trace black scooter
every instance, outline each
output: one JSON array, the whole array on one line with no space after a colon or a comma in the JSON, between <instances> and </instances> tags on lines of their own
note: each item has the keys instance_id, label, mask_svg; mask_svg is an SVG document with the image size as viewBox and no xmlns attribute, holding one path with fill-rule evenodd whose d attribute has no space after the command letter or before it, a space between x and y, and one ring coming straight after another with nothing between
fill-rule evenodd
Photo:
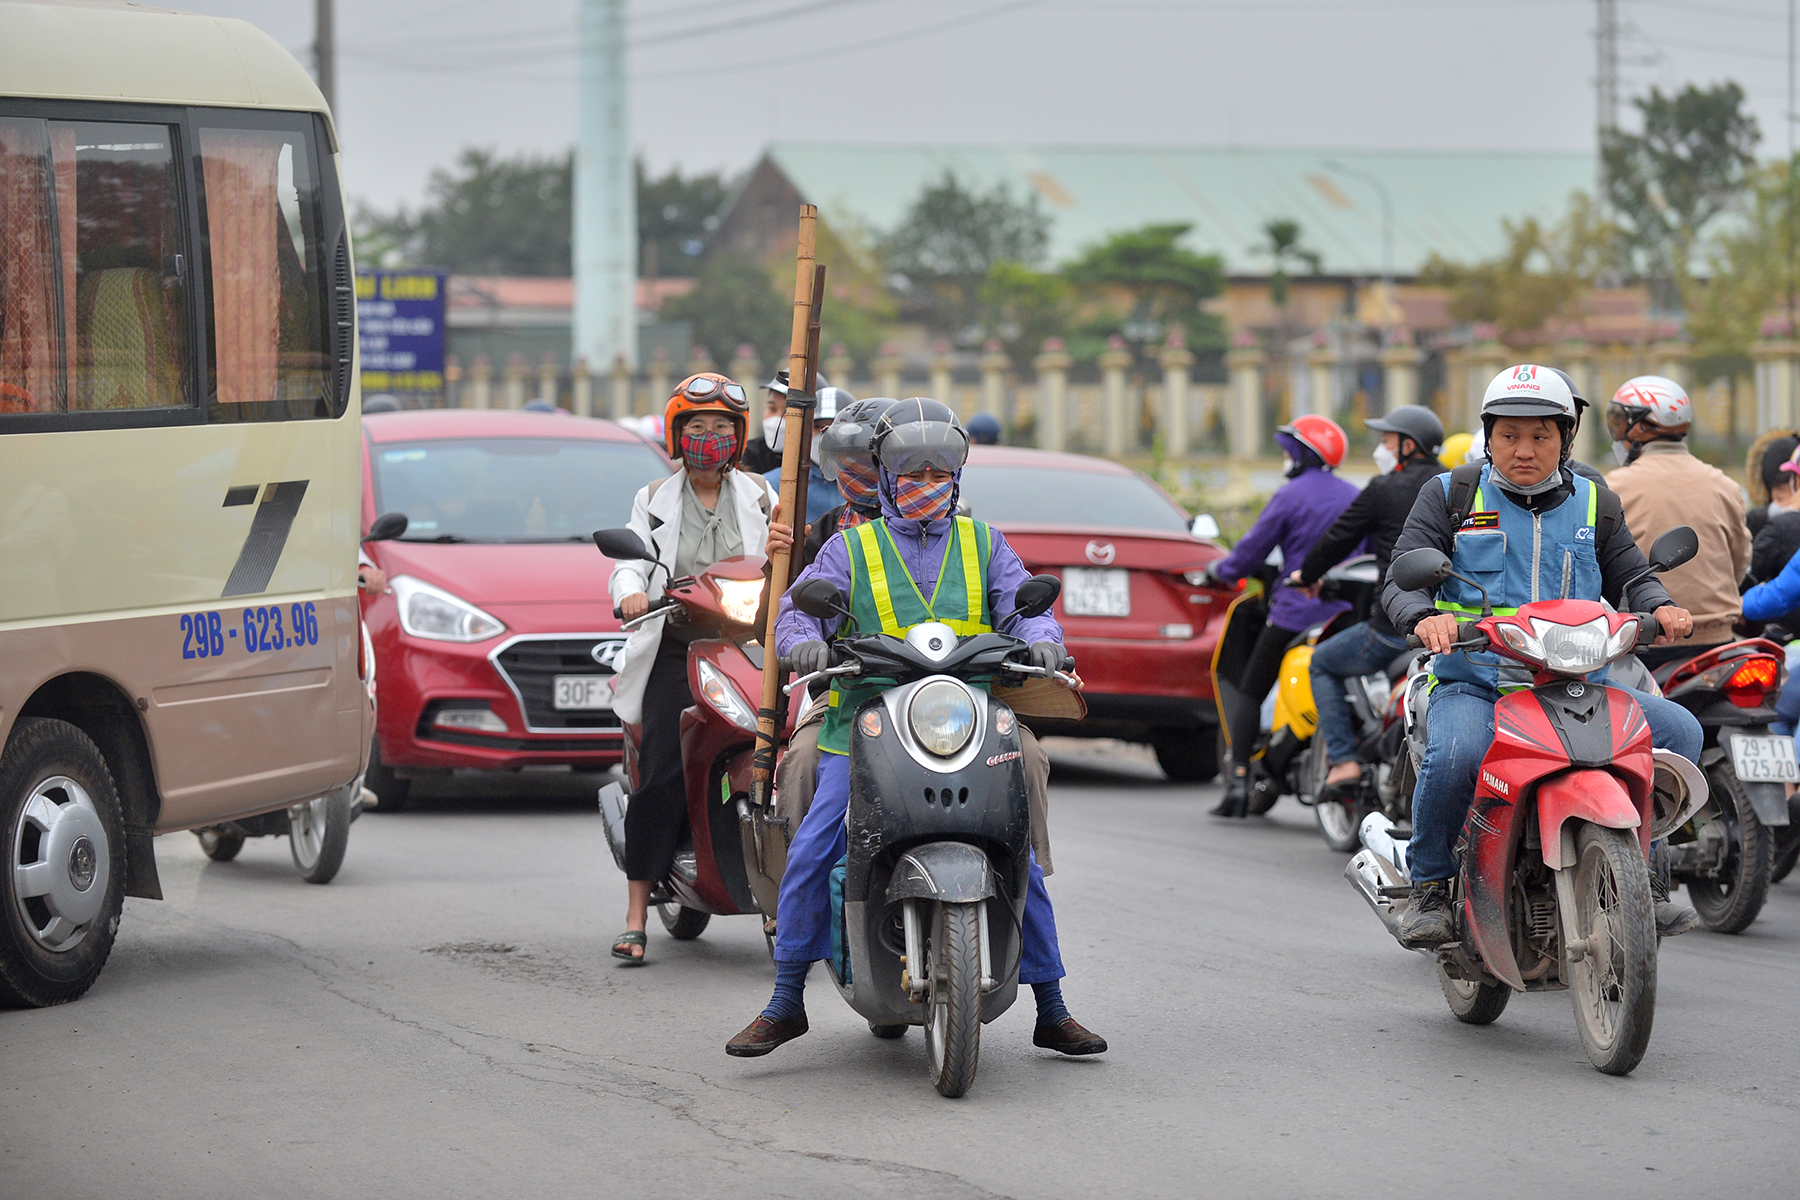
<instances>
[{"instance_id":1,"label":"black scooter","mask_svg":"<svg viewBox=\"0 0 1800 1200\"><path fill-rule=\"evenodd\" d=\"M994 695L970 684L1052 677L1071 690L1079 685L1072 676L1025 665L1026 642L995 631L961 638L942 622L920 623L903 637L857 633L844 598L828 580L810 580L793 590L795 606L814 618L850 620L850 632L834 643L835 666L794 679L786 690L796 692L815 677L854 676L892 686L856 711L851 729L847 854L831 876L832 955L827 966L840 994L880 1038L900 1037L909 1025L924 1025L932 1084L947 1098L966 1093L976 1074L980 1026L1004 1013L1016 999L1029 868L1029 810L1016 711L998 686ZM1018 587L1016 615L1037 616L1049 610L1061 588L1055 577L1037 576Z\"/></svg>"}]
</instances>

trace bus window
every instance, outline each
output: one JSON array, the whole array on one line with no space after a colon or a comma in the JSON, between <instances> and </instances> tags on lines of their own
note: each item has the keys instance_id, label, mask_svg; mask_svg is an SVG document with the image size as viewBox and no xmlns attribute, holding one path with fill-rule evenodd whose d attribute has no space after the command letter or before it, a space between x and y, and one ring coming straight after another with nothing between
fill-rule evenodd
<instances>
[{"instance_id":1,"label":"bus window","mask_svg":"<svg viewBox=\"0 0 1800 1200\"><path fill-rule=\"evenodd\" d=\"M205 216L207 272L211 285L212 365L209 420L286 419L335 415L330 379L318 179L308 125L283 128L222 127L201 123L198 132Z\"/></svg>"},{"instance_id":2,"label":"bus window","mask_svg":"<svg viewBox=\"0 0 1800 1200\"><path fill-rule=\"evenodd\" d=\"M18 241L0 278L0 313L6 316L0 342L0 412L61 412L175 407L186 403L185 251L170 127L162 125L5 119L0 120L0 225Z\"/></svg>"}]
</instances>

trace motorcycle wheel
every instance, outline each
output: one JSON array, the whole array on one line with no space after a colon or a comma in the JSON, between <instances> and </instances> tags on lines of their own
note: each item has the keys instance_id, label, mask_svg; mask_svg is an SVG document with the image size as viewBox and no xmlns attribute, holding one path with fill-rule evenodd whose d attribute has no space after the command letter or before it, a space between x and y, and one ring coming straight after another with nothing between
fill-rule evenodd
<instances>
[{"instance_id":1,"label":"motorcycle wheel","mask_svg":"<svg viewBox=\"0 0 1800 1200\"><path fill-rule=\"evenodd\" d=\"M1513 990L1505 984L1489 984L1452 978L1440 962L1438 969L1440 987L1454 1016L1463 1023L1474 1025L1487 1025L1498 1019L1506 1009Z\"/></svg>"},{"instance_id":2,"label":"motorcycle wheel","mask_svg":"<svg viewBox=\"0 0 1800 1200\"><path fill-rule=\"evenodd\" d=\"M1221 758L1222 735L1215 729L1202 728L1198 730L1162 731L1153 736L1151 744L1159 766L1169 781L1179 783L1206 783L1217 777Z\"/></svg>"},{"instance_id":3,"label":"motorcycle wheel","mask_svg":"<svg viewBox=\"0 0 1800 1200\"><path fill-rule=\"evenodd\" d=\"M217 862L227 862L233 860L242 849L245 841L244 835L228 832L218 827L210 827L194 831L202 850L210 860Z\"/></svg>"},{"instance_id":4,"label":"motorcycle wheel","mask_svg":"<svg viewBox=\"0 0 1800 1200\"><path fill-rule=\"evenodd\" d=\"M1361 848L1359 814L1360 806L1333 799L1321 799L1314 804L1315 815L1323 838L1329 848L1340 853L1352 853Z\"/></svg>"},{"instance_id":5,"label":"motorcycle wheel","mask_svg":"<svg viewBox=\"0 0 1800 1200\"><path fill-rule=\"evenodd\" d=\"M870 1031L877 1039L892 1040L903 1038L909 1026L902 1024L880 1024L870 1021L869 1026Z\"/></svg>"},{"instance_id":6,"label":"motorcycle wheel","mask_svg":"<svg viewBox=\"0 0 1800 1200\"><path fill-rule=\"evenodd\" d=\"M294 863L306 883L328 884L340 870L346 852L349 828L352 818L352 796L350 788L340 790L306 803L288 808L290 851Z\"/></svg>"},{"instance_id":7,"label":"motorcycle wheel","mask_svg":"<svg viewBox=\"0 0 1800 1200\"><path fill-rule=\"evenodd\" d=\"M700 936L710 922L711 914L701 910L688 908L674 902L657 904L658 915L668 934L676 940L691 940ZM773 943L770 939L771 954Z\"/></svg>"},{"instance_id":8,"label":"motorcycle wheel","mask_svg":"<svg viewBox=\"0 0 1800 1200\"><path fill-rule=\"evenodd\" d=\"M1647 871L1634 832L1583 823L1577 833L1573 884L1576 909L1574 926L1589 945L1582 959L1564 962L1578 1031L1591 1063L1604 1074L1624 1075L1636 1068L1648 1045L1655 1009L1657 942Z\"/></svg>"},{"instance_id":9,"label":"motorcycle wheel","mask_svg":"<svg viewBox=\"0 0 1800 1200\"><path fill-rule=\"evenodd\" d=\"M950 1099L963 1096L975 1080L979 1052L981 960L979 938L979 918L976 903L939 903L936 907L930 944L927 950L929 978L925 1032L931 1082L940 1094Z\"/></svg>"},{"instance_id":10,"label":"motorcycle wheel","mask_svg":"<svg viewBox=\"0 0 1800 1200\"><path fill-rule=\"evenodd\" d=\"M1770 873L1770 884L1779 883L1787 877L1800 859L1800 830L1791 824L1787 832L1784 846L1778 849Z\"/></svg>"},{"instance_id":11,"label":"motorcycle wheel","mask_svg":"<svg viewBox=\"0 0 1800 1200\"><path fill-rule=\"evenodd\" d=\"M1715 932L1731 934L1741 933L1755 921L1767 899L1772 853L1770 831L1756 816L1733 771L1722 764L1707 772L1709 786L1719 810L1718 821L1727 841L1727 853L1719 874L1711 877L1689 877L1685 881L1693 905L1705 926Z\"/></svg>"}]
</instances>

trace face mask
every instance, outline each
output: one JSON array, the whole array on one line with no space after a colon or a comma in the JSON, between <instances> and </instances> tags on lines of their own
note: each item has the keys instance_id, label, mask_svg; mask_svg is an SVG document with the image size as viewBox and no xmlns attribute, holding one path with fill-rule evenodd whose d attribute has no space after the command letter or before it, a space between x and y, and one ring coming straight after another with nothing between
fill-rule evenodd
<instances>
[{"instance_id":1,"label":"face mask","mask_svg":"<svg viewBox=\"0 0 1800 1200\"><path fill-rule=\"evenodd\" d=\"M783 448L785 439L785 417L781 413L771 416L766 416L763 420L763 438L769 449L773 451L779 451Z\"/></svg>"},{"instance_id":2,"label":"face mask","mask_svg":"<svg viewBox=\"0 0 1800 1200\"><path fill-rule=\"evenodd\" d=\"M949 514L955 483L953 478L936 484L899 478L895 480L895 504L900 516L906 519L926 521L939 519Z\"/></svg>"},{"instance_id":3,"label":"face mask","mask_svg":"<svg viewBox=\"0 0 1800 1200\"><path fill-rule=\"evenodd\" d=\"M1291 478L1297 473L1297 465L1291 457L1284 455L1282 461L1282 469L1284 477Z\"/></svg>"},{"instance_id":4,"label":"face mask","mask_svg":"<svg viewBox=\"0 0 1800 1200\"><path fill-rule=\"evenodd\" d=\"M1553 490L1562 484L1560 467L1546 475L1542 480L1530 485L1521 485L1515 483L1496 467L1495 471L1504 489L1520 496L1533 496Z\"/></svg>"},{"instance_id":5,"label":"face mask","mask_svg":"<svg viewBox=\"0 0 1800 1200\"><path fill-rule=\"evenodd\" d=\"M680 441L683 460L689 466L699 470L712 471L724 466L730 461L737 447L737 439L734 432L684 432Z\"/></svg>"},{"instance_id":6,"label":"face mask","mask_svg":"<svg viewBox=\"0 0 1800 1200\"><path fill-rule=\"evenodd\" d=\"M1788 502L1784 503L1771 497L1767 507L1771 513L1782 512L1800 512L1800 492L1790 497Z\"/></svg>"},{"instance_id":7,"label":"face mask","mask_svg":"<svg viewBox=\"0 0 1800 1200\"><path fill-rule=\"evenodd\" d=\"M1372 453L1372 457L1378 468L1378 473L1385 475L1395 470L1399 463L1398 454L1383 443L1377 446Z\"/></svg>"},{"instance_id":8,"label":"face mask","mask_svg":"<svg viewBox=\"0 0 1800 1200\"><path fill-rule=\"evenodd\" d=\"M878 475L872 465L850 462L840 463L837 483L838 489L846 502L855 507L870 508L879 508L878 491Z\"/></svg>"},{"instance_id":9,"label":"face mask","mask_svg":"<svg viewBox=\"0 0 1800 1200\"><path fill-rule=\"evenodd\" d=\"M813 466L818 467L821 462L821 444L816 433L810 445L810 456Z\"/></svg>"},{"instance_id":10,"label":"face mask","mask_svg":"<svg viewBox=\"0 0 1800 1200\"><path fill-rule=\"evenodd\" d=\"M1621 466L1628 465L1635 459L1639 448L1631 442L1620 440L1614 440L1611 444L1612 452L1617 464Z\"/></svg>"}]
</instances>

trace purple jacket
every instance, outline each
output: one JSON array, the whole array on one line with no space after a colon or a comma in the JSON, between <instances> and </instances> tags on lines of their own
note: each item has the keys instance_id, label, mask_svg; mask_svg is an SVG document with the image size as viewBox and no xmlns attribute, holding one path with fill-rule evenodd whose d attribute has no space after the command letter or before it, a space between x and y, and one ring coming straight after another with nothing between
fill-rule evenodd
<instances>
[{"instance_id":1,"label":"purple jacket","mask_svg":"<svg viewBox=\"0 0 1800 1200\"><path fill-rule=\"evenodd\" d=\"M1357 496L1356 486L1317 466L1292 479L1275 493L1250 529L1227 557L1216 562L1214 570L1221 579L1238 580L1257 569L1276 545L1282 549L1284 573L1297 569L1309 550ZM1269 623L1296 632L1327 620L1350 607L1347 603L1316 601L1286 586L1278 586L1272 596Z\"/></svg>"},{"instance_id":2,"label":"purple jacket","mask_svg":"<svg viewBox=\"0 0 1800 1200\"><path fill-rule=\"evenodd\" d=\"M951 528L951 519L923 522L898 518L887 489L883 488L883 512L892 542L921 593L929 597L935 588ZM990 604L996 616L1012 611L1015 591L1030 575L999 531L991 528L991 551L987 574ZM837 617L825 623L793 608L790 591L781 598L777 626L777 652L786 656L800 641L827 640L841 622ZM833 536L794 583L818 577L832 581L847 595L850 584L849 558L843 532ZM1062 629L1053 616L1047 614L1036 618L1016 618L1001 626L1002 630L1029 643L1046 640L1062 643Z\"/></svg>"}]
</instances>

